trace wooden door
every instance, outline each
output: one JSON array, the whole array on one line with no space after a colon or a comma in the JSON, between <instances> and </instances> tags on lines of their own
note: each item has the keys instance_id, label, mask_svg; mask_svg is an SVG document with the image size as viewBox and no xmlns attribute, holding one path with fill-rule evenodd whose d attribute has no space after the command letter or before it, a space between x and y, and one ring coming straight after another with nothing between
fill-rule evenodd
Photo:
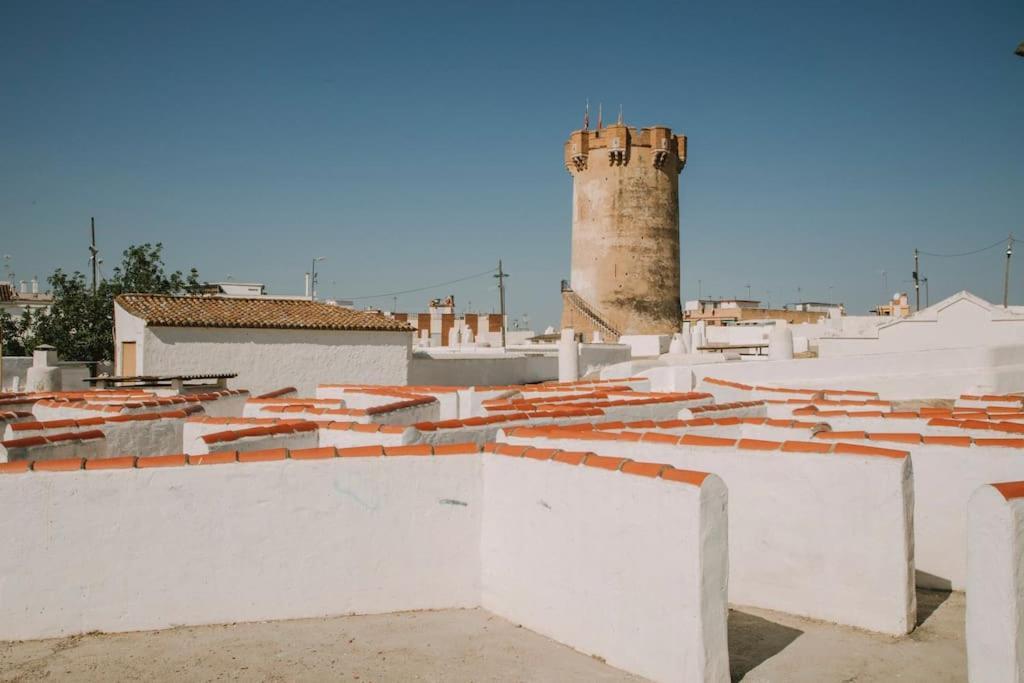
<instances>
[{"instance_id":1,"label":"wooden door","mask_svg":"<svg viewBox=\"0 0 1024 683\"><path fill-rule=\"evenodd\" d=\"M121 376L135 376L137 373L136 358L136 342L122 342L121 347Z\"/></svg>"}]
</instances>

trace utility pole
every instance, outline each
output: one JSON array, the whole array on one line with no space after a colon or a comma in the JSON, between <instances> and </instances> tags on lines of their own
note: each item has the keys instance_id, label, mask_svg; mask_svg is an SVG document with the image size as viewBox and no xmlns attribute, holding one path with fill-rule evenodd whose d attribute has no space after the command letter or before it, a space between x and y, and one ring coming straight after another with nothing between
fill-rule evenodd
<instances>
[{"instance_id":1,"label":"utility pole","mask_svg":"<svg viewBox=\"0 0 1024 683\"><path fill-rule=\"evenodd\" d=\"M321 256L312 258L310 290L310 301L316 301L316 289L317 277L315 268L318 261L324 261L327 257Z\"/></svg>"},{"instance_id":2,"label":"utility pole","mask_svg":"<svg viewBox=\"0 0 1024 683\"><path fill-rule=\"evenodd\" d=\"M1009 279L1010 261L1012 256L1013 238L1012 233L1008 238L1006 250L1006 260L1004 274L1004 281L1003 304L1004 308L1008 308L1008 297Z\"/></svg>"},{"instance_id":3,"label":"utility pole","mask_svg":"<svg viewBox=\"0 0 1024 683\"><path fill-rule=\"evenodd\" d=\"M94 296L97 294L97 259L98 251L96 247L95 218L91 216L91 231L90 258L92 269L92 292Z\"/></svg>"},{"instance_id":4,"label":"utility pole","mask_svg":"<svg viewBox=\"0 0 1024 683\"><path fill-rule=\"evenodd\" d=\"M920 311L920 289L919 266L919 251L915 247L914 254L914 266L912 275L915 289L915 307L916 311Z\"/></svg>"},{"instance_id":5,"label":"utility pole","mask_svg":"<svg viewBox=\"0 0 1024 683\"><path fill-rule=\"evenodd\" d=\"M500 314L502 323L501 328L502 337L501 341L503 350L506 346L506 328L505 319L506 321L505 290L504 279L510 275L503 271L502 261L499 258L498 267L498 273L494 275L499 281Z\"/></svg>"}]
</instances>

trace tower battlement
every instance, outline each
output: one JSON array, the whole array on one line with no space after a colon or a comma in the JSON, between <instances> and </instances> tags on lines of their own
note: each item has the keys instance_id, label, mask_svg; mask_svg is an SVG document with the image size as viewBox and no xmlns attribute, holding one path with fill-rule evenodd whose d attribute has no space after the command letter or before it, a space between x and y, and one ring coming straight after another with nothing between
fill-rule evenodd
<instances>
[{"instance_id":1,"label":"tower battlement","mask_svg":"<svg viewBox=\"0 0 1024 683\"><path fill-rule=\"evenodd\" d=\"M638 128L621 124L614 124L593 130L583 129L572 132L564 147L564 160L566 168L570 173L582 171L592 163L615 166L625 165L633 161L631 151L635 148L642 148L651 153L643 155L654 167L674 169L678 174L686 164L686 136L673 134L670 128L663 126L653 126L645 128Z\"/></svg>"}]
</instances>

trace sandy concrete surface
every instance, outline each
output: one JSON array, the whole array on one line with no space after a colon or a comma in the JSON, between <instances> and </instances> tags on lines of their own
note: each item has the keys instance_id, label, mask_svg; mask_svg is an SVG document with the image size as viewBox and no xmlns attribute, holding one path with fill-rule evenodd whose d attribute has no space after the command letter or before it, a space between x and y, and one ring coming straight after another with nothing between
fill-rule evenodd
<instances>
[{"instance_id":1,"label":"sandy concrete surface","mask_svg":"<svg viewBox=\"0 0 1024 683\"><path fill-rule=\"evenodd\" d=\"M118 681L131 680L358 681L365 683L392 681L480 682L491 681L643 681L603 663L479 609L403 613L201 627L183 627L169 630L108 635L100 634L52 640L0 643L0 681Z\"/></svg>"},{"instance_id":2,"label":"sandy concrete surface","mask_svg":"<svg viewBox=\"0 0 1024 683\"><path fill-rule=\"evenodd\" d=\"M964 635L965 597L963 593L918 590L918 627L909 635L899 639L755 608L738 608L731 611L729 624L730 662L733 680L748 683L885 683L894 682L947 683L967 681Z\"/></svg>"},{"instance_id":3,"label":"sandy concrete surface","mask_svg":"<svg viewBox=\"0 0 1024 683\"><path fill-rule=\"evenodd\" d=\"M163 631L108 635L99 634L61 639L0 644L0 681L66 680L71 681L156 680L359 681L363 683L397 681L434 681L457 682L514 681L561 682L642 681L603 663L481 610L447 610L262 623L178 628ZM734 680L749 683L817 683L966 682L966 663L963 636L964 594L918 590L920 626L909 637L893 638L755 608L732 609L729 622L730 660Z\"/></svg>"}]
</instances>

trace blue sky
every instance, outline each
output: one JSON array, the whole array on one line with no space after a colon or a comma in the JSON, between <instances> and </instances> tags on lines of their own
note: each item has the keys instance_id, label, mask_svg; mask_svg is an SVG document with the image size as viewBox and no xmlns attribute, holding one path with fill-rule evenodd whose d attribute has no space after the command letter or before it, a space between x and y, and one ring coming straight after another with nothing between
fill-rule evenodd
<instances>
[{"instance_id":1,"label":"blue sky","mask_svg":"<svg viewBox=\"0 0 1024 683\"><path fill-rule=\"evenodd\" d=\"M841 300L863 312L883 296L883 269L889 291L909 288L913 249L958 253L993 243L1014 230L1024 240L1024 60L1012 54L1024 35L1024 3L999 0L988 2L479 3L184 3L9 2L0 7L0 249L20 279L62 268L86 270L89 216L96 216L107 273L129 243L163 241L171 267L197 267L204 278L266 282L274 293L299 293L311 257L323 254L321 294L348 297L411 289L485 271L501 257L509 271L509 312L541 328L559 317L559 281L569 273L571 179L562 166L562 143L581 122L585 98L613 113L621 102L630 125L666 124L689 136L689 162L681 177L683 295L737 296L751 295L778 304L801 298ZM997 248L968 258L922 260L933 300L964 288L999 301L1004 257ZM430 296L451 292L477 310L498 306L492 278L481 278L398 299L400 310L421 310ZM1024 245L1020 245L1010 300L1024 304ZM390 308L391 298L367 302Z\"/></svg>"}]
</instances>

